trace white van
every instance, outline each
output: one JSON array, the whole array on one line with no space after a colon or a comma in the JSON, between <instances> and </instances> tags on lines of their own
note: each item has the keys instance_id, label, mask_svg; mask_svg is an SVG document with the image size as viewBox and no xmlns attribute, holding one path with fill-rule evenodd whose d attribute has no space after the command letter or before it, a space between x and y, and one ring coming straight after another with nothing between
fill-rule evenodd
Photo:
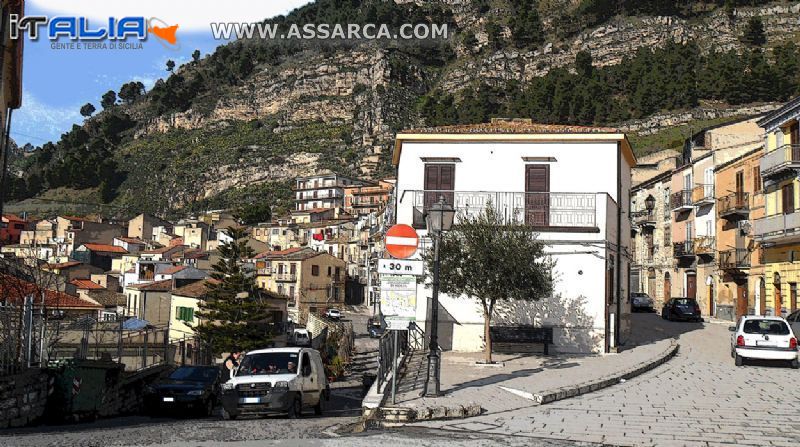
<instances>
[{"instance_id":1,"label":"white van","mask_svg":"<svg viewBox=\"0 0 800 447\"><path fill-rule=\"evenodd\" d=\"M298 329L294 329L291 335L289 340L289 344L296 346L304 346L311 347L311 333L306 329L300 328Z\"/></svg>"},{"instance_id":2,"label":"white van","mask_svg":"<svg viewBox=\"0 0 800 447\"><path fill-rule=\"evenodd\" d=\"M232 379L222 385L222 414L224 419L234 419L241 415L287 414L292 419L301 417L304 408L313 407L315 414L320 415L324 412L325 403L330 397L330 389L319 352L309 348L292 347L265 349L248 352L241 361Z\"/></svg>"}]
</instances>

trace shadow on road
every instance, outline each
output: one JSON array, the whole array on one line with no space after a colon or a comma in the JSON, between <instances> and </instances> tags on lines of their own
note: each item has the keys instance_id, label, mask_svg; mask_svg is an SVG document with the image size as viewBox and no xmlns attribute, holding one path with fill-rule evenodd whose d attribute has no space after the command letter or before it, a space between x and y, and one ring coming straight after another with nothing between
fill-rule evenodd
<instances>
[{"instance_id":1,"label":"shadow on road","mask_svg":"<svg viewBox=\"0 0 800 447\"><path fill-rule=\"evenodd\" d=\"M700 322L688 322L670 321L663 319L658 313L632 313L630 317L631 327L631 334L629 338L622 347L622 351L640 346L655 343L667 339L677 339L682 335L689 332L700 330L704 327L704 323Z\"/></svg>"}]
</instances>

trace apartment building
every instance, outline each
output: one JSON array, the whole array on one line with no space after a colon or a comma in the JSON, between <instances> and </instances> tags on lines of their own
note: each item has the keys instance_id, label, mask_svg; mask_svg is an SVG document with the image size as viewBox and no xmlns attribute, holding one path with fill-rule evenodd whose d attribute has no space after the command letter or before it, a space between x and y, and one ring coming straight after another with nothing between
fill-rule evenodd
<instances>
[{"instance_id":1,"label":"apartment building","mask_svg":"<svg viewBox=\"0 0 800 447\"><path fill-rule=\"evenodd\" d=\"M763 255L764 273L762 281L765 299L759 310L768 315L780 315L784 316L798 308L797 297L797 285L800 280L800 231L800 207L798 173L800 169L800 96L790 101L782 107L764 116L758 123L765 133L765 151L759 165L763 186L765 205L763 217L755 219L753 229L755 240L760 243Z\"/></svg>"},{"instance_id":2,"label":"apartment building","mask_svg":"<svg viewBox=\"0 0 800 447\"><path fill-rule=\"evenodd\" d=\"M294 191L295 197L295 211L301 211L315 209L332 209L344 207L345 194L343 188L357 186L364 186L366 182L334 173L322 174L304 177L300 177L296 179Z\"/></svg>"},{"instance_id":3,"label":"apartment building","mask_svg":"<svg viewBox=\"0 0 800 447\"><path fill-rule=\"evenodd\" d=\"M368 214L376 212L385 206L388 202L395 184L395 180L381 180L375 183L362 186L352 186L343 188L344 196L343 208L345 213L356 216Z\"/></svg>"},{"instance_id":4,"label":"apartment building","mask_svg":"<svg viewBox=\"0 0 800 447\"><path fill-rule=\"evenodd\" d=\"M647 293L654 301L658 308L673 295L672 278L675 273L675 266L672 241L671 170L667 171L634 186L631 191L631 202L632 232L631 249L634 260L631 269L631 291Z\"/></svg>"},{"instance_id":5,"label":"apartment building","mask_svg":"<svg viewBox=\"0 0 800 447\"><path fill-rule=\"evenodd\" d=\"M760 147L737 158L715 167L715 176L717 211L716 249L718 253L718 273L721 283L716 297L718 318L733 320L741 316L760 312L763 304L763 282L764 268L761 262L761 248L753 239L752 220L763 217L764 205L759 164L764 149Z\"/></svg>"},{"instance_id":6,"label":"apartment building","mask_svg":"<svg viewBox=\"0 0 800 447\"><path fill-rule=\"evenodd\" d=\"M415 256L419 256L432 245L422 217L427 209L441 196L460 213L480 213L491 201L501 214L525 223L538 233L556 263L554 277L558 278L552 295L533 302L512 303L517 312L510 315L495 316L494 324L533 324L554 327L554 351L582 353L611 352L626 340L630 330L629 305L630 239L631 231L629 218L631 168L637 163L625 133L609 128L536 124L528 120L495 120L485 124L449 126L409 130L397 134L393 158L398 173L395 203L396 222L416 226L422 246ZM479 351L483 348L483 314L474 298L439 294L439 341L444 350ZM416 299L416 322L428 332L431 291L427 284L418 284Z\"/></svg>"},{"instance_id":7,"label":"apartment building","mask_svg":"<svg viewBox=\"0 0 800 447\"><path fill-rule=\"evenodd\" d=\"M257 255L253 261L256 269L256 284L260 288L289 298L288 306L290 313L294 313L295 320L304 323L309 313L318 313L330 308L339 308L344 302L346 263L342 260L323 252L319 252L309 248L291 248L285 250L267 252Z\"/></svg>"}]
</instances>

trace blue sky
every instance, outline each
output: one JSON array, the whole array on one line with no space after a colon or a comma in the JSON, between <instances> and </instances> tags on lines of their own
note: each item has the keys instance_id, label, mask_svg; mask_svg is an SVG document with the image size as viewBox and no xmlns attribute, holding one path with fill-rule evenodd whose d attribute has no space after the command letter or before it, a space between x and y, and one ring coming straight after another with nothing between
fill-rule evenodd
<instances>
[{"instance_id":1,"label":"blue sky","mask_svg":"<svg viewBox=\"0 0 800 447\"><path fill-rule=\"evenodd\" d=\"M108 0L27 0L26 15L66 16L87 17L91 26L104 23L111 17L134 16L157 17L167 23L178 24L178 49L167 48L152 37L139 50L85 49L52 49L50 41L43 37L36 41L25 40L23 67L23 106L14 113L11 136L21 146L28 143L38 146L48 141L57 141L61 134L84 119L79 114L80 107L89 101L100 111L100 96L108 90L118 91L123 83L133 80L142 81L148 90L159 78L166 76L165 63L169 58L179 64L190 60L192 51L199 49L203 55L211 53L221 42L212 39L209 22L251 22L287 12L310 1L308 0L183 0L140 0L130 1ZM226 7L221 11L220 4Z\"/></svg>"}]
</instances>

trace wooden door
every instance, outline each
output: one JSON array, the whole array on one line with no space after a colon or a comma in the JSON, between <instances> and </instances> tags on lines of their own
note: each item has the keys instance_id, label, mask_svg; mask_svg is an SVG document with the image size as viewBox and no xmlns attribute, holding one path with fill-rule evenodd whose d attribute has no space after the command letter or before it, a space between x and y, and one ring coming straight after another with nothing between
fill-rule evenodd
<instances>
[{"instance_id":1,"label":"wooden door","mask_svg":"<svg viewBox=\"0 0 800 447\"><path fill-rule=\"evenodd\" d=\"M766 311L766 288L764 279L763 278L759 280L759 297L760 295L759 304L759 310L758 308L759 315L765 315Z\"/></svg>"},{"instance_id":2,"label":"wooden door","mask_svg":"<svg viewBox=\"0 0 800 447\"><path fill-rule=\"evenodd\" d=\"M549 193L549 165L527 165L525 176L525 214L526 224L534 226L550 226L549 211L549 206L550 202Z\"/></svg>"},{"instance_id":3,"label":"wooden door","mask_svg":"<svg viewBox=\"0 0 800 447\"><path fill-rule=\"evenodd\" d=\"M695 274L691 274L686 276L686 292L688 298L696 298L697 278Z\"/></svg>"},{"instance_id":4,"label":"wooden door","mask_svg":"<svg viewBox=\"0 0 800 447\"><path fill-rule=\"evenodd\" d=\"M435 203L439 201L440 197L444 197L445 201L449 204L454 205L454 188L455 164L426 164L424 175L424 187L425 191L424 198L424 207L427 211Z\"/></svg>"},{"instance_id":5,"label":"wooden door","mask_svg":"<svg viewBox=\"0 0 800 447\"><path fill-rule=\"evenodd\" d=\"M794 201L793 184L792 183L782 186L782 200L783 214L788 214L794 212Z\"/></svg>"},{"instance_id":6,"label":"wooden door","mask_svg":"<svg viewBox=\"0 0 800 447\"><path fill-rule=\"evenodd\" d=\"M774 283L774 316L782 316L781 308L782 310L782 298L781 283Z\"/></svg>"},{"instance_id":7,"label":"wooden door","mask_svg":"<svg viewBox=\"0 0 800 447\"><path fill-rule=\"evenodd\" d=\"M743 284L738 284L737 289L736 312L737 318L742 316L747 315L749 305L748 301L747 290L747 283Z\"/></svg>"},{"instance_id":8,"label":"wooden door","mask_svg":"<svg viewBox=\"0 0 800 447\"><path fill-rule=\"evenodd\" d=\"M664 281L664 285L663 298L665 304L671 297L671 278L669 273L665 273Z\"/></svg>"},{"instance_id":9,"label":"wooden door","mask_svg":"<svg viewBox=\"0 0 800 447\"><path fill-rule=\"evenodd\" d=\"M735 207L739 208L744 206L744 180L743 171L737 171L735 178L735 198L734 196L735 203Z\"/></svg>"},{"instance_id":10,"label":"wooden door","mask_svg":"<svg viewBox=\"0 0 800 447\"><path fill-rule=\"evenodd\" d=\"M797 284L795 283L791 283L789 284L790 288L789 307L789 313L793 312L798 309L797 308Z\"/></svg>"}]
</instances>

